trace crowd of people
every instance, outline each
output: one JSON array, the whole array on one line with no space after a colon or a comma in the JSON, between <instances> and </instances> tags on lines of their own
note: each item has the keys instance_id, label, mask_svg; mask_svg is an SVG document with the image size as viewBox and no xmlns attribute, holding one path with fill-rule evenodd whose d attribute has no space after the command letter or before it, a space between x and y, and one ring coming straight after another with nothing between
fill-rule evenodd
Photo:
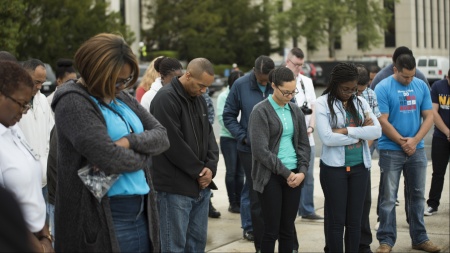
<instances>
[{"instance_id":1,"label":"crowd of people","mask_svg":"<svg viewBox=\"0 0 450 253\"><path fill-rule=\"evenodd\" d=\"M220 147L226 166L225 182L229 205L228 211L240 215L243 238L254 243L255 252L274 252L278 240L278 252L296 252L301 250L294 223L297 216L307 220L324 222L324 252L371 252L372 234L369 219L371 203L371 157L375 149L379 154L380 179L377 206L378 222L375 226L379 252L390 252L396 243L396 208L400 176L404 177L405 206L412 248L429 252L439 252L440 248L430 241L424 223L424 216L434 215L438 210L450 153L450 69L446 80L437 81L431 88L417 68L412 51L402 46L394 51L392 64L383 69L339 62L330 73L330 80L323 94L317 99L312 80L300 73L305 59L302 49L292 48L279 68L269 56L256 57L253 69L245 75L234 64L228 78L228 86L218 97L216 109L207 91L214 80L214 65L206 58L193 58L184 69L176 58L158 57L152 61L134 97L126 92L138 79L139 70L137 58L121 36L103 33L90 38L80 46L72 59L59 59L56 65L57 89L47 97L40 92L47 75L44 63L35 58L20 63L8 52L0 51L0 200L11 204L1 212L0 250L10 251L59 252L205 252L207 240L208 217L217 218L221 215L211 204L212 190L218 190L214 180L217 173ZM317 214L314 205L314 173L315 149L314 130L318 133L322 146L320 157L320 183L324 196L324 217ZM432 145L433 179L425 209L425 178L427 162L423 138L435 123ZM220 125L219 144L212 128L216 115Z\"/></svg>"}]
</instances>

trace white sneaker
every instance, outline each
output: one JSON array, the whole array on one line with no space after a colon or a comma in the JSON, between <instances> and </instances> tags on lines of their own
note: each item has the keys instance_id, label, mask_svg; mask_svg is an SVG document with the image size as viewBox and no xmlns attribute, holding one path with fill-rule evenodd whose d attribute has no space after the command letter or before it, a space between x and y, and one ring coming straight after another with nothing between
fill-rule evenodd
<instances>
[{"instance_id":1,"label":"white sneaker","mask_svg":"<svg viewBox=\"0 0 450 253\"><path fill-rule=\"evenodd\" d=\"M424 216L431 216L434 214L432 213L437 213L437 210L431 207L428 207L424 212Z\"/></svg>"},{"instance_id":2,"label":"white sneaker","mask_svg":"<svg viewBox=\"0 0 450 253\"><path fill-rule=\"evenodd\" d=\"M381 222L377 222L375 226L374 225L374 230L377 231L379 227L380 223Z\"/></svg>"}]
</instances>

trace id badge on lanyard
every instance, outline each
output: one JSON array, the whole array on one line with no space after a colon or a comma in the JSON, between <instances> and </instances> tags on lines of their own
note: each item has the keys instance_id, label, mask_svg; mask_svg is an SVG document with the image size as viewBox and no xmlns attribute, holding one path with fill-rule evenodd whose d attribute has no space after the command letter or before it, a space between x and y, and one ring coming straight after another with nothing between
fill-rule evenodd
<instances>
[{"instance_id":1,"label":"id badge on lanyard","mask_svg":"<svg viewBox=\"0 0 450 253\"><path fill-rule=\"evenodd\" d=\"M40 155L30 146L26 140L19 135L16 135L16 136L19 140L22 145L33 157L36 161L39 161L40 159ZM21 146L20 144L16 142L16 139L14 139L14 141L19 147Z\"/></svg>"}]
</instances>

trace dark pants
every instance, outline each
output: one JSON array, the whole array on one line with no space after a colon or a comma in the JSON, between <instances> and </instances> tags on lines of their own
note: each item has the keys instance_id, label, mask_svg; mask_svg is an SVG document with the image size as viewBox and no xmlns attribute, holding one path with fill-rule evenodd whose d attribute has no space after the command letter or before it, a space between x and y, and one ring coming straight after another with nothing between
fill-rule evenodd
<instances>
[{"instance_id":1,"label":"dark pants","mask_svg":"<svg viewBox=\"0 0 450 253\"><path fill-rule=\"evenodd\" d=\"M144 195L129 195L125 196L115 196L110 198L110 204L115 233L118 241L121 252L152 252L152 245L149 236L149 229L148 222L144 206L145 206L145 199Z\"/></svg>"},{"instance_id":2,"label":"dark pants","mask_svg":"<svg viewBox=\"0 0 450 253\"><path fill-rule=\"evenodd\" d=\"M444 181L447 168L449 164L450 154L450 142L446 139L441 138L437 138L433 136L432 141L431 157L432 159L432 167L433 171L432 176L431 187L429 193L429 197L427 201L428 206L432 207L433 209L438 210L440 203L441 194L443 189Z\"/></svg>"},{"instance_id":3,"label":"dark pants","mask_svg":"<svg viewBox=\"0 0 450 253\"><path fill-rule=\"evenodd\" d=\"M264 232L261 243L261 252L274 252L276 239L278 242L278 252L292 252L294 245L294 237L296 236L294 232L294 224L300 199L301 187L291 188L287 183L286 179L279 175L272 174L267 184L264 188L263 193L258 193L262 210L264 222Z\"/></svg>"},{"instance_id":4,"label":"dark pants","mask_svg":"<svg viewBox=\"0 0 450 253\"><path fill-rule=\"evenodd\" d=\"M326 246L326 250L330 252L344 252L343 244L344 228L345 226L345 252L358 252L361 232L361 222L369 172L367 168L362 164L351 167L350 171L346 171L346 167L333 167L326 165L321 160L320 167L320 180L325 199L325 219L324 223Z\"/></svg>"},{"instance_id":5,"label":"dark pants","mask_svg":"<svg viewBox=\"0 0 450 253\"><path fill-rule=\"evenodd\" d=\"M361 234L359 248L359 252L370 252L370 245L372 242L372 233L371 231L369 218L371 205L371 178L370 173L369 171L368 181L366 189L366 193L364 202L363 211L361 222Z\"/></svg>"},{"instance_id":6,"label":"dark pants","mask_svg":"<svg viewBox=\"0 0 450 253\"><path fill-rule=\"evenodd\" d=\"M226 187L230 204L239 204L241 199L241 193L243 188L244 182L244 171L241 165L240 159L238 158L237 149L237 141L233 138L224 137L220 137L220 147L224 158L226 169L226 175L225 179Z\"/></svg>"},{"instance_id":7,"label":"dark pants","mask_svg":"<svg viewBox=\"0 0 450 253\"><path fill-rule=\"evenodd\" d=\"M257 252L260 248L262 236L264 229L264 224L263 217L261 211L261 205L258 196L257 192L253 190L253 184L251 175L252 165L252 154L250 153L238 151L240 161L244 169L245 174L246 178L246 182L248 183L251 208L251 218L252 222L254 239L254 245Z\"/></svg>"}]
</instances>

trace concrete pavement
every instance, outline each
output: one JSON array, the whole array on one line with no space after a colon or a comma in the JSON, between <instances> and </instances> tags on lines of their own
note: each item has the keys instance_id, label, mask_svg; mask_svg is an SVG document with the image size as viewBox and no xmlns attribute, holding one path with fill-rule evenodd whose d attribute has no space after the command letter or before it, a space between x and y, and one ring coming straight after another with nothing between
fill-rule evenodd
<instances>
[{"instance_id":1,"label":"concrete pavement","mask_svg":"<svg viewBox=\"0 0 450 253\"><path fill-rule=\"evenodd\" d=\"M240 215L228 212L228 201L225 183L225 166L221 154L218 168L218 172L214 181L220 190L214 191L213 204L222 214L220 218L216 219L209 218L208 231L208 239L206 249L207 252L255 252L253 243L243 239L240 219ZM431 216L424 217L428 235L431 241L442 248L442 252L449 252L450 225L449 220L450 216L449 211L449 174L447 172L438 213ZM323 222L315 222L305 221L298 217L295 223L298 235L299 245L300 243L299 252L323 252L324 243ZM397 242L392 252L423 252L411 249L411 240L409 234L409 230L405 215L403 190L400 190L399 195L400 206L397 209ZM376 222L376 206L380 173L378 165L378 160L373 159L371 176L372 184L372 206L370 215L371 227L375 226ZM319 179L319 158L316 157L314 173L315 179L314 199L316 212L323 216L324 199ZM425 198L427 198L431 183L431 176L432 172L431 161L428 162L426 185L426 194ZM372 251L375 251L379 244L376 238L376 231L372 229L373 237L373 242L371 246ZM399 189L403 189L403 181L402 179L401 182Z\"/></svg>"}]
</instances>

